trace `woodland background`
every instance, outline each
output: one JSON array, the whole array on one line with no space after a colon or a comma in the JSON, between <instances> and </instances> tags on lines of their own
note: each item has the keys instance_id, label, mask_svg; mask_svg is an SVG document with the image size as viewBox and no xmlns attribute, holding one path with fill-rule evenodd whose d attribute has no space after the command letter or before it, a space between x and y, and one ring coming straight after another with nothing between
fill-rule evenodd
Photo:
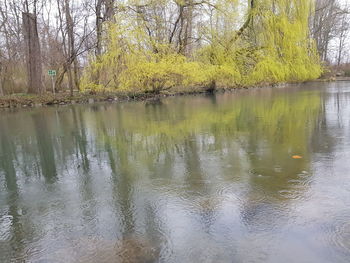
<instances>
[{"instance_id":1,"label":"woodland background","mask_svg":"<svg viewBox=\"0 0 350 263\"><path fill-rule=\"evenodd\" d=\"M141 92L158 93L162 91L178 87L192 88L199 87L211 90L220 87L238 87L271 84L283 82L297 82L318 78L324 72L327 65L334 65L344 70L346 75L350 56L348 52L349 42L349 8L343 2L336 0L118 0L0 0L0 95L20 93L34 93L41 94L52 91L48 70L56 70L55 84L56 92L102 91Z\"/></svg>"}]
</instances>

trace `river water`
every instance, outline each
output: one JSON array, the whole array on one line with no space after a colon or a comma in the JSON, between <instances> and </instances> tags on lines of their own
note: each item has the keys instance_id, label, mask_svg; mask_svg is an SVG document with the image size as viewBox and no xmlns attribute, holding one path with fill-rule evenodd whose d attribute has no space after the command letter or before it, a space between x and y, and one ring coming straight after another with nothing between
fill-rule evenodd
<instances>
[{"instance_id":1,"label":"river water","mask_svg":"<svg viewBox=\"0 0 350 263\"><path fill-rule=\"evenodd\" d=\"M350 82L333 83L312 83L282 88L252 89L223 94L171 97L157 101L80 105L0 112L0 262L95 262L299 262L350 262Z\"/></svg>"}]
</instances>

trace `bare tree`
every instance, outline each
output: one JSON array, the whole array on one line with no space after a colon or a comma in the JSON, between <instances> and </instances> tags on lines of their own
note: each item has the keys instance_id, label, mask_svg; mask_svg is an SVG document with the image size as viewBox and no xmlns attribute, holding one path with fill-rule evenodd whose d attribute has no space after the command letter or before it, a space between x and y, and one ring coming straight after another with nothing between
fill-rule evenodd
<instances>
[{"instance_id":1,"label":"bare tree","mask_svg":"<svg viewBox=\"0 0 350 263\"><path fill-rule=\"evenodd\" d=\"M339 67L343 59L344 52L346 41L348 37L349 31L349 26L350 26L349 22L348 13L344 12L341 19L338 31L339 31L339 37L338 35L339 41L337 59L337 64Z\"/></svg>"},{"instance_id":2,"label":"bare tree","mask_svg":"<svg viewBox=\"0 0 350 263\"><path fill-rule=\"evenodd\" d=\"M345 21L344 19L348 19L346 15L350 12L347 7L342 6L338 0L316 0L315 13L311 20L310 26L312 35L316 42L317 46L321 59L325 61L329 60L330 49L332 42L339 37L344 39L344 35L345 31L339 29ZM341 40L341 47L343 46L343 42Z\"/></svg>"},{"instance_id":3,"label":"bare tree","mask_svg":"<svg viewBox=\"0 0 350 263\"><path fill-rule=\"evenodd\" d=\"M43 93L42 78L42 69L41 54L39 38L37 26L37 19L36 14L22 12L23 24L23 32L25 41L26 49L27 79L28 77L28 93Z\"/></svg>"},{"instance_id":4,"label":"bare tree","mask_svg":"<svg viewBox=\"0 0 350 263\"><path fill-rule=\"evenodd\" d=\"M70 59L72 63L68 63L67 68L69 85L69 89L72 96L73 94L73 90L78 87L77 82L78 82L77 77L78 79L77 70L77 63L75 54L74 31L74 25L73 20L71 16L71 12L69 4L69 0L64 1L66 24L68 39L68 45L67 54ZM74 74L72 72L72 65L73 63L73 68Z\"/></svg>"}]
</instances>

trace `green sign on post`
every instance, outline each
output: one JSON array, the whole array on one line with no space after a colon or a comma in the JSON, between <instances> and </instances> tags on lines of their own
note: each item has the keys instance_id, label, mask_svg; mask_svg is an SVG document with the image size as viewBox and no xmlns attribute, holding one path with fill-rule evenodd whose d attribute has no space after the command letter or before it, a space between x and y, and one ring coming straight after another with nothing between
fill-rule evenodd
<instances>
[{"instance_id":1,"label":"green sign on post","mask_svg":"<svg viewBox=\"0 0 350 263\"><path fill-rule=\"evenodd\" d=\"M55 93L55 83L54 78L56 75L56 70L48 70L48 74L51 78L52 84L52 91L54 95Z\"/></svg>"},{"instance_id":2,"label":"green sign on post","mask_svg":"<svg viewBox=\"0 0 350 263\"><path fill-rule=\"evenodd\" d=\"M51 76L56 76L56 70L48 70L48 75Z\"/></svg>"}]
</instances>

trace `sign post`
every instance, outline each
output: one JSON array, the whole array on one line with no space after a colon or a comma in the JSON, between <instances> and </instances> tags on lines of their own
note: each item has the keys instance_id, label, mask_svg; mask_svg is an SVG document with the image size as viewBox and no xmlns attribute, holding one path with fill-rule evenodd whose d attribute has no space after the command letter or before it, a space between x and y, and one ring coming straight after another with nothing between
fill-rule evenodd
<instances>
[{"instance_id":1,"label":"sign post","mask_svg":"<svg viewBox=\"0 0 350 263\"><path fill-rule=\"evenodd\" d=\"M48 74L51 78L52 84L52 91L54 95L55 93L55 84L54 77L55 77L57 72L55 71L57 70L48 70Z\"/></svg>"}]
</instances>

